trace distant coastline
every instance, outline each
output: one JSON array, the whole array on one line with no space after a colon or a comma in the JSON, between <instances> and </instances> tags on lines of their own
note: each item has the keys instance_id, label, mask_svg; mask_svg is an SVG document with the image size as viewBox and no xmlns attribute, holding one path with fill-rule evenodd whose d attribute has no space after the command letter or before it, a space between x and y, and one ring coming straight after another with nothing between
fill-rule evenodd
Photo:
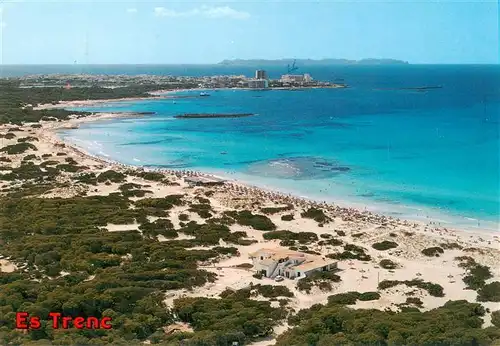
<instances>
[{"instance_id":1,"label":"distant coastline","mask_svg":"<svg viewBox=\"0 0 500 346\"><path fill-rule=\"evenodd\" d=\"M271 66L278 65L278 66L295 63L303 66L346 65L406 65L410 64L406 61L394 59L387 59L367 58L365 59L356 60L346 59L229 59L219 62L218 65L243 66L254 66L258 65L267 66Z\"/></svg>"}]
</instances>

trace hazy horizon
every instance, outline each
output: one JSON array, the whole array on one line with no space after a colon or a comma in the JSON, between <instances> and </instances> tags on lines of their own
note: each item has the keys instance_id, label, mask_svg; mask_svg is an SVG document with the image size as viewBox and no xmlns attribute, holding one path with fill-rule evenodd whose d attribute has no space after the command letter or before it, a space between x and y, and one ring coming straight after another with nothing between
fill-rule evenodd
<instances>
[{"instance_id":1,"label":"hazy horizon","mask_svg":"<svg viewBox=\"0 0 500 346\"><path fill-rule=\"evenodd\" d=\"M81 66L206 66L219 65L223 66L220 62L212 63L203 63L198 63L87 63L72 63L20 63L18 64L14 63L10 64L0 63L0 66L76 66L74 65ZM421 66L437 65L441 66L452 65L500 65L500 63L416 63L408 62L408 64L380 64L380 66L405 66L410 65L416 66L423 65ZM336 65L341 66L379 66L378 64L362 64L358 65L352 64L330 64L326 66L332 66ZM233 59L236 60L272 60L270 59L253 59ZM271 59L276 61L288 59L290 58L282 58L280 59ZM296 58L297 60L306 59L308 58ZM382 59L392 59L390 58L379 58ZM331 59L337 59L336 57ZM370 59L369 57L364 59ZM321 64L316 66L322 66Z\"/></svg>"}]
</instances>

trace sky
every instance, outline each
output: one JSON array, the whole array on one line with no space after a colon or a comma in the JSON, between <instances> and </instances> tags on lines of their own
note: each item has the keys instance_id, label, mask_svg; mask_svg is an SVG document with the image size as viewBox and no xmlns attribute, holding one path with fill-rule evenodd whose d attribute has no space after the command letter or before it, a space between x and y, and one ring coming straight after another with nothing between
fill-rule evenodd
<instances>
[{"instance_id":1,"label":"sky","mask_svg":"<svg viewBox=\"0 0 500 346\"><path fill-rule=\"evenodd\" d=\"M414 64L499 64L499 6L497 0L413 0L361 1L357 0L289 1L256 0L248 1L144 1L41 0L0 0L0 63L7 64L207 64L220 62L225 59L334 58L358 59L365 58L390 58L404 60Z\"/></svg>"}]
</instances>

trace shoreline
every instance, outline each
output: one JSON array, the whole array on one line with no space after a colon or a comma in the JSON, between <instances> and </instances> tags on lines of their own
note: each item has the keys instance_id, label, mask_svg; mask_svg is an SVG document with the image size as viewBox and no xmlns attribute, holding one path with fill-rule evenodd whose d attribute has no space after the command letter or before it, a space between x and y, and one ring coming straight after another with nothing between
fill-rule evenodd
<instances>
[{"instance_id":1,"label":"shoreline","mask_svg":"<svg viewBox=\"0 0 500 346\"><path fill-rule=\"evenodd\" d=\"M65 129L75 129L80 124L88 122L124 118L139 117L138 113L110 113L98 112L90 116L67 120L56 123L51 126L49 121L42 126L42 130L49 132L49 138L54 141L66 145L83 157L91 159L114 168L159 172L178 175L181 177L187 176L186 171L193 175L219 178L241 187L259 190L272 195L293 199L298 202L319 207L327 206L328 207L339 208L353 213L362 215L364 214L382 218L406 225L409 223L419 225L429 229L442 230L462 233L463 236L469 236L474 235L488 237L495 237L500 234L491 228L484 228L466 227L458 223L449 222L444 225L439 225L438 222L444 222L442 220L430 217L425 221L417 216L413 217L406 215L400 217L383 214L383 211L371 210L366 209L373 209L373 205L346 201L339 199L338 201L325 203L313 197L312 198L300 196L296 194L283 192L276 188L259 186L252 183L236 179L228 172L224 173L216 173L191 169L176 169L152 168L145 165L135 165L127 164L105 157L90 153L85 149L72 142L63 140L58 134L57 131ZM490 221L483 220L479 220L488 223Z\"/></svg>"},{"instance_id":2,"label":"shoreline","mask_svg":"<svg viewBox=\"0 0 500 346\"><path fill-rule=\"evenodd\" d=\"M55 109L73 107L81 107L112 103L115 102L123 102L132 101L151 100L166 99L175 98L169 94L174 94L178 92L207 90L209 89L196 88L191 89L162 90L148 92L149 96L137 97L133 97L110 99L86 100L61 101L56 104L45 104L39 105L33 108L34 110Z\"/></svg>"},{"instance_id":3,"label":"shoreline","mask_svg":"<svg viewBox=\"0 0 500 346\"><path fill-rule=\"evenodd\" d=\"M267 90L265 91L282 90L287 91L315 89L344 89L349 87L345 86L331 85L333 86L315 86L293 87L270 87L265 89L241 88L198 88L186 89L164 90L160 90L148 92L151 96L136 97L132 97L112 99L85 100L61 101L56 104L45 104L39 105L33 108L35 110L54 109L91 106L116 102L139 101L143 100L176 99L172 95L177 93L195 91L193 92L206 91L213 92L219 90L242 90L246 91Z\"/></svg>"}]
</instances>

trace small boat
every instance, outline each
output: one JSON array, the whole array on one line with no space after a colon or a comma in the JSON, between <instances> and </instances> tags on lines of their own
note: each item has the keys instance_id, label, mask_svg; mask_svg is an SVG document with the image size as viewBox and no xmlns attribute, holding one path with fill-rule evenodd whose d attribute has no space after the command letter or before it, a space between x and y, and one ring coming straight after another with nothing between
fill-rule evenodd
<instances>
[{"instance_id":1,"label":"small boat","mask_svg":"<svg viewBox=\"0 0 500 346\"><path fill-rule=\"evenodd\" d=\"M201 92L200 95L200 96L204 97L205 96L211 96L209 94L205 92Z\"/></svg>"},{"instance_id":2,"label":"small boat","mask_svg":"<svg viewBox=\"0 0 500 346\"><path fill-rule=\"evenodd\" d=\"M221 155L224 155L228 153L225 151L220 152Z\"/></svg>"}]
</instances>

